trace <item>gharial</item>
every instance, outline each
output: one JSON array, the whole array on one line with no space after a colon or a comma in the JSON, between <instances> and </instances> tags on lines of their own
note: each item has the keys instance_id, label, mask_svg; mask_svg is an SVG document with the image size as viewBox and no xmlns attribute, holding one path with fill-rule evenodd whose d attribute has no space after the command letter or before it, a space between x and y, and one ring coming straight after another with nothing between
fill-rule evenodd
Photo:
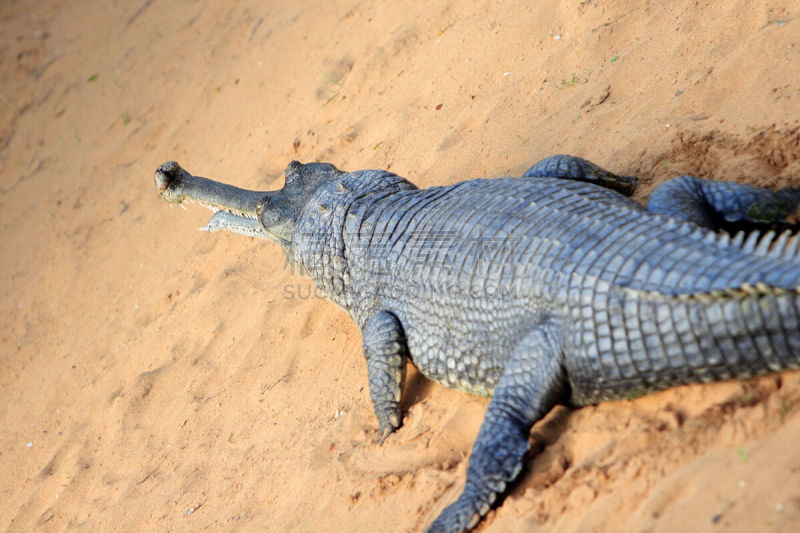
<instances>
[{"instance_id":1,"label":"gharial","mask_svg":"<svg viewBox=\"0 0 800 533\"><path fill-rule=\"evenodd\" d=\"M645 207L629 198L638 179L615 175L583 159L560 155L540 161L519 178L477 179L421 190L404 178L383 170L341 171L329 163L288 164L282 190L266 192L244 190L190 174L173 161L162 164L155 173L155 184L168 203L196 200L216 211L204 229L228 231L276 241L294 264L301 265L324 293L351 314L362 332L370 395L383 440L401 425L402 415L398 407L408 359L422 374L446 386L492 397L469 459L465 488L431 525L429 531L462 531L474 526L520 472L532 425L557 404L584 405L642 394L680 384L746 377L800 366L800 236L766 229L785 225L800 201L800 187L773 192L747 185L682 176L664 182L650 196ZM748 225L749 233L722 231L738 224Z\"/></svg>"}]
</instances>

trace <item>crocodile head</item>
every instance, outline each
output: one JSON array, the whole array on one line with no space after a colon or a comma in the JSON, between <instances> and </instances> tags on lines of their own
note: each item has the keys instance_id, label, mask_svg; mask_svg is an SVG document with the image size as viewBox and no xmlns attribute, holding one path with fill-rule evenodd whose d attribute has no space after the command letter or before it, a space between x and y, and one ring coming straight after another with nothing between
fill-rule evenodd
<instances>
[{"instance_id":1,"label":"crocodile head","mask_svg":"<svg viewBox=\"0 0 800 533\"><path fill-rule=\"evenodd\" d=\"M308 202L320 186L338 178L341 173L335 166L324 163L302 164L294 160L286 167L284 188L276 191L254 191L242 189L205 178L191 175L176 162L170 161L161 165L155 172L154 181L162 197L171 204L197 203L210 209L215 213L202 230L214 232L224 230L275 241L288 253L292 241L296 222Z\"/></svg>"}]
</instances>

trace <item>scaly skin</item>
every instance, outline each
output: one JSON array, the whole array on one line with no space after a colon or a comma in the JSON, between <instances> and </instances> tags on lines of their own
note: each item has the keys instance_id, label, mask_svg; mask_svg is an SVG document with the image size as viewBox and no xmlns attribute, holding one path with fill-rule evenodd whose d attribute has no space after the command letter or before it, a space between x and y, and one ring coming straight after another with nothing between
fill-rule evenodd
<instances>
[{"instance_id":1,"label":"scaly skin","mask_svg":"<svg viewBox=\"0 0 800 533\"><path fill-rule=\"evenodd\" d=\"M617 176L577 157L553 156L532 167L524 177L469 181L421 190L399 176L383 171L341 172L330 165L290 163L283 191L233 194L227 186L195 179L171 162L156 171L156 183L165 199L193 197L227 210L214 215L205 230L226 230L276 240L331 299L350 313L362 331L371 395L383 440L401 425L399 402L407 358L428 377L447 386L493 397L469 461L466 485L460 497L437 518L430 531L461 531L473 527L520 471L531 425L558 403L581 405L638 395L680 384L743 377L800 366L800 237L752 234L748 239L711 231L738 222L765 226L779 223L798 206L800 191L789 189L773 193L760 188L681 176L654 191L647 209L611 189L631 194L637 179Z\"/></svg>"}]
</instances>

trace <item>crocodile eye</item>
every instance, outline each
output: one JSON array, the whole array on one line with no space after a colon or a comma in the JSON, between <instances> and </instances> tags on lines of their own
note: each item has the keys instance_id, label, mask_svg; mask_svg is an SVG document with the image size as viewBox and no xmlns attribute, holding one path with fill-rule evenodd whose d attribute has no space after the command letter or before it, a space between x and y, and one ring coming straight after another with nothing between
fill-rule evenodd
<instances>
[{"instance_id":1,"label":"crocodile eye","mask_svg":"<svg viewBox=\"0 0 800 533\"><path fill-rule=\"evenodd\" d=\"M290 174L285 177L285 181L284 188L286 187L290 187L294 186L298 183L299 183L301 179L299 173L294 173Z\"/></svg>"}]
</instances>

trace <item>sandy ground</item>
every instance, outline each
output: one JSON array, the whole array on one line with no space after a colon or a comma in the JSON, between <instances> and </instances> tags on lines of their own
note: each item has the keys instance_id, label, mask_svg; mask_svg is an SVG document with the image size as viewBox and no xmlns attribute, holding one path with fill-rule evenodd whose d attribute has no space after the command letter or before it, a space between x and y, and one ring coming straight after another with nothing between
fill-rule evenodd
<instances>
[{"instance_id":1,"label":"sandy ground","mask_svg":"<svg viewBox=\"0 0 800 533\"><path fill-rule=\"evenodd\" d=\"M169 531L404 531L422 529L461 489L470 448L488 401L433 385L411 370L404 398L405 426L379 447L357 328L344 312L319 297L308 280L293 276L275 245L235 236L198 232L209 212L172 210L158 196L151 177L158 164L174 158L191 172L254 188L280 188L282 170L291 159L329 161L344 169L386 167L424 186L483 176L517 175L546 154L573 153L642 179L641 200L663 179L686 172L771 186L800 185L800 7L795 1L651 2L447 0L435 3L358 0L204 2L8 1L0 3L0 268L0 528L11 531L112 530ZM754 380L680 388L639 399L574 410L558 408L532 430L535 450L522 480L481 526L480 531L789 531L800 519L800 373L787 372Z\"/></svg>"}]
</instances>

